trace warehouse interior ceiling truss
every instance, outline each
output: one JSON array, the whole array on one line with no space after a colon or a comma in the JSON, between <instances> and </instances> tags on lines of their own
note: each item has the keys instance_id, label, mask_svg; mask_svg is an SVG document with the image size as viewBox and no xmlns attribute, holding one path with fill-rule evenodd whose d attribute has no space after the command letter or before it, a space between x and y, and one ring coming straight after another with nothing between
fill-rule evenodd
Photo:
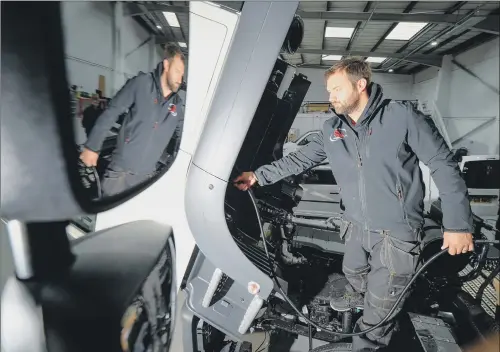
<instances>
[{"instance_id":1,"label":"warehouse interior ceiling truss","mask_svg":"<svg viewBox=\"0 0 500 352\"><path fill-rule=\"evenodd\" d=\"M283 59L296 67L327 68L345 56L362 56L370 63L374 71L414 74L428 67L440 67L444 55L457 55L498 37L500 24L499 1L424 2L420 1L374 1L362 2L340 1L305 1L300 3L297 13L304 20L304 38L300 47L295 54L282 54ZM159 45L172 41L176 42L188 52L189 42L189 1L168 1L166 2L139 2L127 3L125 15L132 16L149 31ZM233 1L227 2L214 2L237 11L242 9L244 2Z\"/></svg>"}]
</instances>

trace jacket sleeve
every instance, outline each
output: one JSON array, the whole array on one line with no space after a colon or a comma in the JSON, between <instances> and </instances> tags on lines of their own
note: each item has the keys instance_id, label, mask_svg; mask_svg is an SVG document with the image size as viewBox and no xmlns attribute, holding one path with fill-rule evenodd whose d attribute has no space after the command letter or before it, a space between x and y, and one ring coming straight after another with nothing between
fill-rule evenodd
<instances>
[{"instance_id":1,"label":"jacket sleeve","mask_svg":"<svg viewBox=\"0 0 500 352\"><path fill-rule=\"evenodd\" d=\"M262 166L254 172L257 178L258 184L262 186L273 184L291 175L297 175L314 166L319 164L327 158L324 148L323 133L319 133L321 134L312 141L296 151L291 153L284 157L267 165Z\"/></svg>"},{"instance_id":2,"label":"jacket sleeve","mask_svg":"<svg viewBox=\"0 0 500 352\"><path fill-rule=\"evenodd\" d=\"M137 75L135 78L129 79L110 102L108 107L98 118L85 144L85 147L95 152L99 152L107 135L117 118L134 104L135 100L136 91L139 84L139 78Z\"/></svg>"},{"instance_id":3,"label":"jacket sleeve","mask_svg":"<svg viewBox=\"0 0 500 352\"><path fill-rule=\"evenodd\" d=\"M432 121L419 112L410 107L407 107L408 125L408 141L410 146L420 160L429 167L432 177L438 188L441 200L443 213L443 225L445 231L454 232L473 232L473 224L472 213L468 196L468 191L464 180L462 179L457 162L452 160L453 155L444 140L444 139Z\"/></svg>"}]
</instances>

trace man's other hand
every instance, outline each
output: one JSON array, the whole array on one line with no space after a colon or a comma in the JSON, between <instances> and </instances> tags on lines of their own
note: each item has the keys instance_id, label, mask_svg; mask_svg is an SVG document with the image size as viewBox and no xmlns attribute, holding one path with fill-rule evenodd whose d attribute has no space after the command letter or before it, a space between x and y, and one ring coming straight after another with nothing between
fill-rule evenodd
<instances>
[{"instance_id":1,"label":"man's other hand","mask_svg":"<svg viewBox=\"0 0 500 352\"><path fill-rule=\"evenodd\" d=\"M472 233L462 233L444 232L444 237L442 249L448 248L449 255L454 255L463 253L464 254L474 250L474 246L472 237Z\"/></svg>"},{"instance_id":2,"label":"man's other hand","mask_svg":"<svg viewBox=\"0 0 500 352\"><path fill-rule=\"evenodd\" d=\"M93 167L97 166L97 162L99 157L98 153L93 151L86 148L85 147L83 151L80 155L80 158L87 167Z\"/></svg>"},{"instance_id":3,"label":"man's other hand","mask_svg":"<svg viewBox=\"0 0 500 352\"><path fill-rule=\"evenodd\" d=\"M235 186L240 190L245 191L252 187L257 181L257 179L256 175L252 172L244 172L240 175L233 181Z\"/></svg>"}]
</instances>

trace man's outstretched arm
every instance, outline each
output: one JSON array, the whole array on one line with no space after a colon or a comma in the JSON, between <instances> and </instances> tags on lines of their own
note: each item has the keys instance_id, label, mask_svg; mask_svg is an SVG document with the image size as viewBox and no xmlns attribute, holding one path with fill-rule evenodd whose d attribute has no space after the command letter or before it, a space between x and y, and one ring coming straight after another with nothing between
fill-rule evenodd
<instances>
[{"instance_id":1,"label":"man's outstretched arm","mask_svg":"<svg viewBox=\"0 0 500 352\"><path fill-rule=\"evenodd\" d=\"M327 158L324 148L323 136L321 132L320 135L303 147L270 164L259 167L255 172L245 172L233 181L238 184L237 187L242 190L246 190L256 183L262 186L273 184L291 175L297 175L314 166L319 164Z\"/></svg>"},{"instance_id":2,"label":"man's outstretched arm","mask_svg":"<svg viewBox=\"0 0 500 352\"><path fill-rule=\"evenodd\" d=\"M85 148L95 152L99 152L107 135L114 123L122 113L123 113L133 105L135 101L136 90L138 85L139 77L137 76L127 81L124 85L111 101L108 107L98 118L85 144Z\"/></svg>"}]
</instances>

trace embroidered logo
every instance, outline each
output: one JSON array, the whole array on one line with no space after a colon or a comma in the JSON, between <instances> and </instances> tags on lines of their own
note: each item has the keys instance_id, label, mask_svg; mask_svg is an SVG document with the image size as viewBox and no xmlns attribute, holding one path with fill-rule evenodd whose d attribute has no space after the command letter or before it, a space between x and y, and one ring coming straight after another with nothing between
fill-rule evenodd
<instances>
[{"instance_id":1,"label":"embroidered logo","mask_svg":"<svg viewBox=\"0 0 500 352\"><path fill-rule=\"evenodd\" d=\"M177 108L175 104L170 104L169 107L169 111L173 116L177 116Z\"/></svg>"},{"instance_id":2,"label":"embroidered logo","mask_svg":"<svg viewBox=\"0 0 500 352\"><path fill-rule=\"evenodd\" d=\"M338 128L334 130L330 136L330 141L334 142L340 139L344 139L346 136L346 131L347 130Z\"/></svg>"}]
</instances>

